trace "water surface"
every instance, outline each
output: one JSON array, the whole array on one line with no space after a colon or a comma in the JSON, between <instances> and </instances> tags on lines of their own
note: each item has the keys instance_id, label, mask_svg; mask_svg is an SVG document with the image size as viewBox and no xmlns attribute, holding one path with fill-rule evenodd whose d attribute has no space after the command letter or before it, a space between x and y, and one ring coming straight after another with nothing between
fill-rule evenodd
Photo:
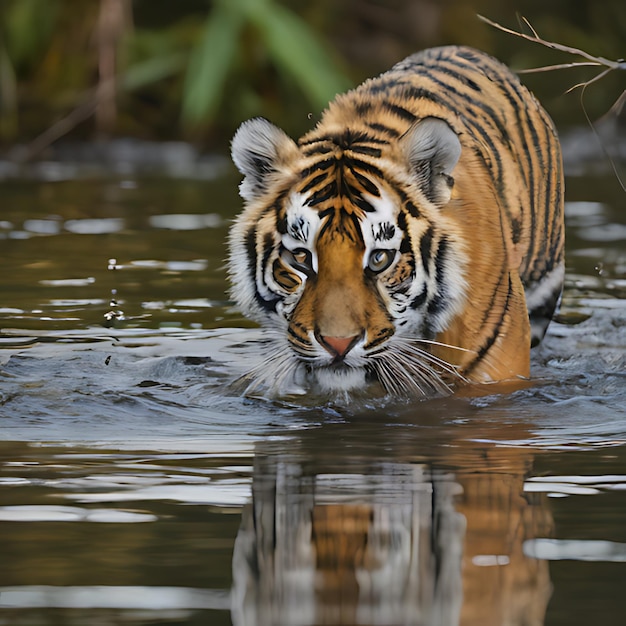
<instances>
[{"instance_id":1,"label":"water surface","mask_svg":"<svg viewBox=\"0 0 626 626\"><path fill-rule=\"evenodd\" d=\"M272 402L238 397L228 386L259 355L258 332L230 306L223 263L229 221L239 208L234 174L216 166L208 177L143 177L62 170L51 165L37 176L3 181L0 220L0 542L0 624L472 624L622 625L626 611L626 362L626 227L622 193L612 176L580 176L568 179L567 284L561 313L542 346L533 352L533 385L515 392L422 401L362 400L351 406L301 401Z\"/></svg>"}]
</instances>

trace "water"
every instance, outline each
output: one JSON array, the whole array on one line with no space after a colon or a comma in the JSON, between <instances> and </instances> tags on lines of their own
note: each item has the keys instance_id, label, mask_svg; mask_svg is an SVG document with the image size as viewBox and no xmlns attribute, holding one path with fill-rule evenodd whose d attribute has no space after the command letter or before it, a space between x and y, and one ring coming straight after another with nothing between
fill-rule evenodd
<instances>
[{"instance_id":1,"label":"water","mask_svg":"<svg viewBox=\"0 0 626 626\"><path fill-rule=\"evenodd\" d=\"M259 353L258 334L228 303L223 263L228 222L237 210L236 177L216 163L198 178L134 176L128 169L113 175L49 163L30 177L5 180L2 184L0 289L0 625L212 624L464 624L622 625L626 614L626 366L626 227L622 193L611 175L578 176L568 180L567 285L561 316L533 357L533 385L508 395L496 387L490 395L412 402L363 400L352 406L242 399L228 387Z\"/></svg>"}]
</instances>

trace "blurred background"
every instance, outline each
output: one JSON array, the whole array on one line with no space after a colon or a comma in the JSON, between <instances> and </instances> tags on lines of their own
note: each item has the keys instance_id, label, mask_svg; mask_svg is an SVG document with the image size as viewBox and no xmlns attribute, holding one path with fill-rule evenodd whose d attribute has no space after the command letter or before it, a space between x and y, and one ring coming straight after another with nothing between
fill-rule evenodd
<instances>
[{"instance_id":1,"label":"blurred background","mask_svg":"<svg viewBox=\"0 0 626 626\"><path fill-rule=\"evenodd\" d=\"M172 2L149 0L0 0L0 154L8 154L15 144L27 145L26 158L38 157L58 139L102 140L125 137L159 141L186 140L201 150L222 152L240 121L259 114L268 117L296 136L311 126L333 95L385 70L410 53L426 47L451 43L472 45L492 53L517 70L576 59L496 30L478 19L477 13L518 31L521 17L527 18L540 36L614 60L623 57L626 40L626 3L622 0L333 0L183 0ZM586 67L524 76L524 80L534 91L561 127L586 123L577 93L563 95L568 88L597 74L599 69ZM608 111L624 89L624 73L616 71L585 91L585 105L592 120Z\"/></svg>"}]
</instances>

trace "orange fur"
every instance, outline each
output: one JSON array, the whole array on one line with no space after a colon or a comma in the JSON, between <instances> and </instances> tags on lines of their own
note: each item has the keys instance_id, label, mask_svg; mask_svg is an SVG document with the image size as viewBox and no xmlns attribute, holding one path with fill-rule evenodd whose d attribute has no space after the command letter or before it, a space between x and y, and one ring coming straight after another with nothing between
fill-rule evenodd
<instances>
[{"instance_id":1,"label":"orange fur","mask_svg":"<svg viewBox=\"0 0 626 626\"><path fill-rule=\"evenodd\" d=\"M468 48L450 47L424 51L333 101L316 127L295 143L270 123L259 119L244 124L233 141L233 158L246 177L240 189L248 204L231 232L231 272L235 285L233 294L243 308L265 324L279 312L286 322L289 345L312 369L334 367L371 371L371 356L382 362L388 345L389 359L374 368L387 389L410 389L410 375L419 379L415 389L441 388L435 379L455 371L472 383L511 380L530 377L529 347L541 338L558 300L563 279L563 180L558 139L548 115L508 69L493 58ZM255 285L240 290L254 275ZM255 249L243 242L254 238Z\"/></svg>"}]
</instances>

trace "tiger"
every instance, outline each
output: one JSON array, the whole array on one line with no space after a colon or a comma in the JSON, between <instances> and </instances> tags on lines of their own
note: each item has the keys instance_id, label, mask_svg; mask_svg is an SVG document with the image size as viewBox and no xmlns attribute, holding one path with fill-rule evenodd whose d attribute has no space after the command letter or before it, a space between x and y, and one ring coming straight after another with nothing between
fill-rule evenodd
<instances>
[{"instance_id":1,"label":"tiger","mask_svg":"<svg viewBox=\"0 0 626 626\"><path fill-rule=\"evenodd\" d=\"M231 297L243 313L260 324L266 347L263 360L244 377L248 394L263 388L269 395L297 392L349 396L377 387L384 395L432 397L470 385L529 380L531 348L541 340L560 300L564 279L563 175L561 150L555 126L538 101L507 66L486 53L466 46L443 46L416 53L330 102L315 127L296 141L262 116L241 123L231 142L231 157L243 178L238 190L245 206L230 228L227 268L232 286Z\"/></svg>"}]
</instances>

